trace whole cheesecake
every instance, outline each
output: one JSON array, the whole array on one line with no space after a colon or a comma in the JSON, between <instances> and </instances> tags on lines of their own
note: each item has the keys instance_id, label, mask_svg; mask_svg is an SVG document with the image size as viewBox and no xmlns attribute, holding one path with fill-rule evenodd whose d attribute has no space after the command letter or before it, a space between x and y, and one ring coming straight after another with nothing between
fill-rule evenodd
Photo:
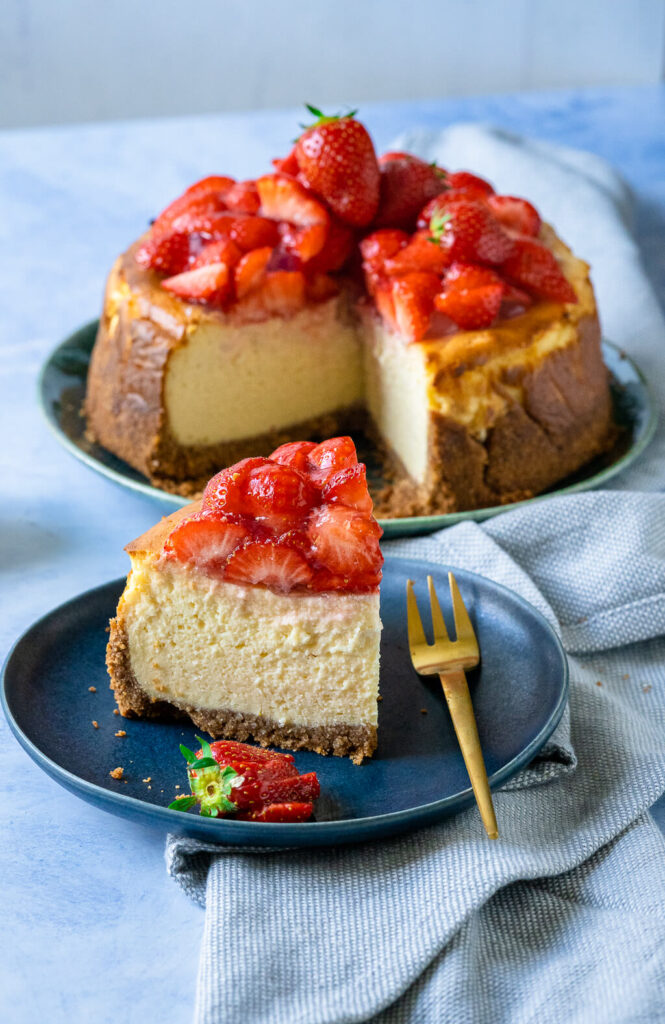
<instances>
[{"instance_id":1,"label":"whole cheesecake","mask_svg":"<svg viewBox=\"0 0 665 1024\"><path fill-rule=\"evenodd\" d=\"M126 547L133 564L110 631L106 662L120 712L127 717L185 716L214 737L224 737L351 757L357 763L374 752L377 740L380 623L379 598L382 558L378 542L382 531L374 519L363 465L358 463L351 438L338 438L319 443L285 444L269 458L247 459L217 474L207 485L202 500L174 513Z\"/></svg>"},{"instance_id":2,"label":"whole cheesecake","mask_svg":"<svg viewBox=\"0 0 665 1024\"><path fill-rule=\"evenodd\" d=\"M388 153L377 161L366 129L352 118L323 119L305 133L272 175L241 183L215 176L193 185L159 216L149 232L120 257L111 272L88 380L86 411L90 436L167 490L195 496L218 467L297 438L363 431L376 441L390 485L378 497L377 511L388 517L476 508L527 498L548 488L609 447L614 439L608 374L602 360L599 323L587 264L576 258L525 199L496 195L491 185L469 172L448 173L407 154Z\"/></svg>"}]
</instances>

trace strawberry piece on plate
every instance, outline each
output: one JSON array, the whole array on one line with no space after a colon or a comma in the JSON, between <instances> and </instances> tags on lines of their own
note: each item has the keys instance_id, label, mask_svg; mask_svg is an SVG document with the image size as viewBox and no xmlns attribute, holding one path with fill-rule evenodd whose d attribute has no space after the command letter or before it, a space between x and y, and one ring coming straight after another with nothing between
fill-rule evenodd
<instances>
[{"instance_id":1,"label":"strawberry piece on plate","mask_svg":"<svg viewBox=\"0 0 665 1024\"><path fill-rule=\"evenodd\" d=\"M317 118L316 122L305 130L296 143L295 152L301 178L309 188L323 198L337 216L345 223L355 227L363 227L371 222L378 210L380 173L372 141L364 126L351 116L339 117L327 117L314 107L308 106L308 110Z\"/></svg>"},{"instance_id":2,"label":"strawberry piece on plate","mask_svg":"<svg viewBox=\"0 0 665 1024\"><path fill-rule=\"evenodd\" d=\"M193 302L205 302L211 305L223 306L232 293L232 280L228 264L221 262L217 262L183 272L175 276L167 278L162 281L162 287L181 298Z\"/></svg>"},{"instance_id":3,"label":"strawberry piece on plate","mask_svg":"<svg viewBox=\"0 0 665 1024\"><path fill-rule=\"evenodd\" d=\"M529 238L519 238L514 240L514 247L512 255L504 261L501 271L509 280L544 298L563 303L577 303L577 296L572 286L563 273L553 253L541 243Z\"/></svg>"},{"instance_id":4,"label":"strawberry piece on plate","mask_svg":"<svg viewBox=\"0 0 665 1024\"><path fill-rule=\"evenodd\" d=\"M539 234L541 223L540 215L533 205L524 199L512 196L498 195L487 196L487 204L501 224L508 230L518 234L535 237Z\"/></svg>"},{"instance_id":5,"label":"strawberry piece on plate","mask_svg":"<svg viewBox=\"0 0 665 1024\"><path fill-rule=\"evenodd\" d=\"M306 586L313 576L313 572L303 555L292 547L269 540L262 542L255 542L236 550L226 562L224 578L232 582L266 586L272 589L287 592L298 586Z\"/></svg>"},{"instance_id":6,"label":"strawberry piece on plate","mask_svg":"<svg viewBox=\"0 0 665 1024\"><path fill-rule=\"evenodd\" d=\"M240 820L247 820L278 823L299 822L307 821L313 813L313 804L309 802L290 802L269 804L256 810L238 813L236 817Z\"/></svg>"}]
</instances>

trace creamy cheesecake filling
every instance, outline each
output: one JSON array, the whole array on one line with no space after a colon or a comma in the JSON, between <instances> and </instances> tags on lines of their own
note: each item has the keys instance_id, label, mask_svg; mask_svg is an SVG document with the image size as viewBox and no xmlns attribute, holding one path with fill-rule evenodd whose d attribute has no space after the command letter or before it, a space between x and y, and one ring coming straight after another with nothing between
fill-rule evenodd
<instances>
[{"instance_id":1,"label":"creamy cheesecake filling","mask_svg":"<svg viewBox=\"0 0 665 1024\"><path fill-rule=\"evenodd\" d=\"M207 445L261 435L362 403L363 393L360 342L355 326L342 320L338 298L306 308L291 318L276 317L256 323L240 323L229 317L222 323L215 320L202 321L188 328L186 340L169 357L164 386L164 399L171 435L181 445Z\"/></svg>"},{"instance_id":2,"label":"creamy cheesecake filling","mask_svg":"<svg viewBox=\"0 0 665 1024\"><path fill-rule=\"evenodd\" d=\"M132 669L140 687L150 698L208 710L222 709L260 716L284 726L377 725L378 661L380 635L379 594L278 594L264 588L240 586L211 579L177 564L164 565L151 556L132 556L132 570L117 612L127 633Z\"/></svg>"}]
</instances>

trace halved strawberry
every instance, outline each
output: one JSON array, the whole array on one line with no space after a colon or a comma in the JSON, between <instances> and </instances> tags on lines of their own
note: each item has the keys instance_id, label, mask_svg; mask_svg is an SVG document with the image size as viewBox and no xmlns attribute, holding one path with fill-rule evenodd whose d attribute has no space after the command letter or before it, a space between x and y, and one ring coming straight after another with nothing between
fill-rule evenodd
<instances>
[{"instance_id":1,"label":"halved strawberry","mask_svg":"<svg viewBox=\"0 0 665 1024\"><path fill-rule=\"evenodd\" d=\"M445 314L459 326L464 329L479 329L488 327L493 323L500 311L505 286L497 274L488 268L455 263L446 278L444 291L434 298L436 309Z\"/></svg>"},{"instance_id":2,"label":"halved strawberry","mask_svg":"<svg viewBox=\"0 0 665 1024\"><path fill-rule=\"evenodd\" d=\"M225 519L219 516L212 517L199 514L183 521L172 531L165 544L165 551L172 554L180 561L193 563L209 571L220 571L229 556L249 535L247 529L239 523Z\"/></svg>"},{"instance_id":3,"label":"halved strawberry","mask_svg":"<svg viewBox=\"0 0 665 1024\"><path fill-rule=\"evenodd\" d=\"M493 186L486 180L478 176L467 171L457 171L459 172L448 173L446 177L446 186L451 189L483 194L490 197L494 192Z\"/></svg>"},{"instance_id":4,"label":"halved strawberry","mask_svg":"<svg viewBox=\"0 0 665 1024\"><path fill-rule=\"evenodd\" d=\"M395 322L398 329L408 342L416 342L422 339L429 328L430 318L434 305L434 297L441 289L441 277L437 274L425 272L414 272L392 279L392 294Z\"/></svg>"},{"instance_id":5,"label":"halved strawberry","mask_svg":"<svg viewBox=\"0 0 665 1024\"><path fill-rule=\"evenodd\" d=\"M282 245L286 251L295 253L303 263L311 260L319 254L323 248L327 239L328 229L327 224L314 224L308 227L299 227L288 223L280 224L280 232Z\"/></svg>"},{"instance_id":6,"label":"halved strawberry","mask_svg":"<svg viewBox=\"0 0 665 1024\"><path fill-rule=\"evenodd\" d=\"M304 307L306 299L305 284L305 278L302 272L296 271L277 270L268 272L265 279L256 293L258 303L261 309L270 314L288 316L293 314Z\"/></svg>"},{"instance_id":7,"label":"halved strawberry","mask_svg":"<svg viewBox=\"0 0 665 1024\"><path fill-rule=\"evenodd\" d=\"M243 254L235 243L229 238L222 238L204 246L196 257L191 265L193 269L213 263L224 263L230 268L236 265Z\"/></svg>"},{"instance_id":8,"label":"halved strawberry","mask_svg":"<svg viewBox=\"0 0 665 1024\"><path fill-rule=\"evenodd\" d=\"M296 177L299 171L299 167L296 152L296 147L294 146L286 158L276 158L271 161L275 171Z\"/></svg>"},{"instance_id":9,"label":"halved strawberry","mask_svg":"<svg viewBox=\"0 0 665 1024\"><path fill-rule=\"evenodd\" d=\"M380 179L380 198L378 210L373 223L379 227L394 227L412 230L419 212L427 201L440 193L445 184L446 174L434 164L428 163L409 153L391 152L379 157Z\"/></svg>"},{"instance_id":10,"label":"halved strawberry","mask_svg":"<svg viewBox=\"0 0 665 1024\"><path fill-rule=\"evenodd\" d=\"M171 227L173 231L182 231L190 234L197 233L213 240L225 236L229 236L236 218L234 214L226 210L219 211L208 207L203 209L189 209L174 218ZM155 224L153 230L157 229Z\"/></svg>"},{"instance_id":11,"label":"halved strawberry","mask_svg":"<svg viewBox=\"0 0 665 1024\"><path fill-rule=\"evenodd\" d=\"M361 241L359 246L365 267L375 271L381 271L386 260L393 257L410 242L410 237L405 231L394 229L381 229L368 235Z\"/></svg>"},{"instance_id":12,"label":"halved strawberry","mask_svg":"<svg viewBox=\"0 0 665 1024\"><path fill-rule=\"evenodd\" d=\"M255 810L242 812L236 815L237 820L246 820L279 823L290 823L307 821L313 813L313 804L309 802L289 802L280 804L276 803L267 805Z\"/></svg>"},{"instance_id":13,"label":"halved strawberry","mask_svg":"<svg viewBox=\"0 0 665 1024\"><path fill-rule=\"evenodd\" d=\"M449 253L439 245L437 241L431 237L428 231L421 231L414 234L411 241L393 256L385 260L383 268L386 275L391 276L399 276L416 271L428 271L441 275L451 261Z\"/></svg>"},{"instance_id":14,"label":"halved strawberry","mask_svg":"<svg viewBox=\"0 0 665 1024\"><path fill-rule=\"evenodd\" d=\"M442 248L448 251L451 261L488 263L497 265L503 263L513 251L513 241L485 204L474 200L466 200L462 199L446 205L443 213L439 216L435 215L430 221L430 231L433 237L438 238Z\"/></svg>"},{"instance_id":15,"label":"halved strawberry","mask_svg":"<svg viewBox=\"0 0 665 1024\"><path fill-rule=\"evenodd\" d=\"M303 556L292 547L272 541L251 543L235 551L226 564L224 578L233 582L267 586L272 589L287 592L296 587L308 585L313 575L313 571Z\"/></svg>"},{"instance_id":16,"label":"halved strawberry","mask_svg":"<svg viewBox=\"0 0 665 1024\"><path fill-rule=\"evenodd\" d=\"M331 504L339 504L365 512L372 512L373 503L368 490L365 465L361 463L357 464L341 469L329 477L323 487L322 492L323 502Z\"/></svg>"},{"instance_id":17,"label":"halved strawberry","mask_svg":"<svg viewBox=\"0 0 665 1024\"><path fill-rule=\"evenodd\" d=\"M252 180L249 180L235 183L224 195L224 203L229 210L240 213L244 213L252 215L257 214L260 207L260 201L256 183Z\"/></svg>"},{"instance_id":18,"label":"halved strawberry","mask_svg":"<svg viewBox=\"0 0 665 1024\"><path fill-rule=\"evenodd\" d=\"M245 253L234 268L234 279L237 298L241 299L253 291L259 288L265 278L267 267L272 255L272 248L264 247Z\"/></svg>"},{"instance_id":19,"label":"halved strawberry","mask_svg":"<svg viewBox=\"0 0 665 1024\"><path fill-rule=\"evenodd\" d=\"M323 246L319 252L309 259L308 272L324 274L339 270L343 267L352 253L354 238L353 232L335 218L331 218Z\"/></svg>"},{"instance_id":20,"label":"halved strawberry","mask_svg":"<svg viewBox=\"0 0 665 1024\"><path fill-rule=\"evenodd\" d=\"M574 289L563 273L554 255L546 246L530 238L517 238L514 242L513 254L502 263L501 272L510 280L545 298L562 303L577 303L577 296Z\"/></svg>"},{"instance_id":21,"label":"halved strawberry","mask_svg":"<svg viewBox=\"0 0 665 1024\"><path fill-rule=\"evenodd\" d=\"M136 262L144 269L150 268L169 275L178 274L188 267L191 253L189 233L181 231L170 231L164 234L151 234L137 249L135 255Z\"/></svg>"},{"instance_id":22,"label":"halved strawberry","mask_svg":"<svg viewBox=\"0 0 665 1024\"><path fill-rule=\"evenodd\" d=\"M266 247L273 247L279 242L279 232L277 226L273 220L255 215L249 215L235 218L229 235L244 253L249 251Z\"/></svg>"},{"instance_id":23,"label":"halved strawberry","mask_svg":"<svg viewBox=\"0 0 665 1024\"><path fill-rule=\"evenodd\" d=\"M364 126L350 115L343 117L325 117L317 108L307 107L318 119L313 125L305 130L296 143L295 151L300 177L306 185L324 199L333 211L344 223L358 227L369 225L376 213L379 201L379 169L372 141Z\"/></svg>"},{"instance_id":24,"label":"halved strawberry","mask_svg":"<svg viewBox=\"0 0 665 1024\"><path fill-rule=\"evenodd\" d=\"M430 200L421 211L417 220L417 229L422 230L430 230L432 218L444 216L448 207L460 201L477 201L483 206L487 206L487 194L483 191L475 191L471 189L448 189Z\"/></svg>"},{"instance_id":25,"label":"halved strawberry","mask_svg":"<svg viewBox=\"0 0 665 1024\"><path fill-rule=\"evenodd\" d=\"M302 473L308 473L311 468L309 462L308 456L317 446L315 442L305 441L291 442L281 445L274 451L270 457L271 461L293 468Z\"/></svg>"},{"instance_id":26,"label":"halved strawberry","mask_svg":"<svg viewBox=\"0 0 665 1024\"><path fill-rule=\"evenodd\" d=\"M221 765L229 765L233 767L239 761L243 763L250 762L263 766L272 761L286 762L290 763L292 772L295 759L293 755L266 748L253 746L233 740L220 740L212 743L211 747L214 759Z\"/></svg>"},{"instance_id":27,"label":"halved strawberry","mask_svg":"<svg viewBox=\"0 0 665 1024\"><path fill-rule=\"evenodd\" d=\"M328 224L329 216L325 208L304 186L294 179L282 174L271 174L259 178L256 183L261 204L261 214L265 217L279 221L285 221L303 227L308 227L314 224Z\"/></svg>"},{"instance_id":28,"label":"halved strawberry","mask_svg":"<svg viewBox=\"0 0 665 1024\"><path fill-rule=\"evenodd\" d=\"M539 234L541 223L540 215L534 206L526 200L521 198L503 195L491 195L485 200L499 222L507 229L518 234L535 237Z\"/></svg>"},{"instance_id":29,"label":"halved strawberry","mask_svg":"<svg viewBox=\"0 0 665 1024\"><path fill-rule=\"evenodd\" d=\"M236 184L235 179L227 176L215 175L211 175L197 181L191 185L184 191L183 196L192 200L213 194L223 199L231 188Z\"/></svg>"},{"instance_id":30,"label":"halved strawberry","mask_svg":"<svg viewBox=\"0 0 665 1024\"><path fill-rule=\"evenodd\" d=\"M326 470L328 473L356 465L358 461L355 445L351 437L343 436L329 439L313 447L308 454L309 461L316 470Z\"/></svg>"},{"instance_id":31,"label":"halved strawberry","mask_svg":"<svg viewBox=\"0 0 665 1024\"><path fill-rule=\"evenodd\" d=\"M226 263L217 262L178 274L162 281L162 287L181 298L191 302L204 302L210 305L223 306L232 293L232 279L229 267Z\"/></svg>"},{"instance_id":32,"label":"halved strawberry","mask_svg":"<svg viewBox=\"0 0 665 1024\"><path fill-rule=\"evenodd\" d=\"M376 521L359 511L340 505L326 505L312 514L308 528L308 534L313 546L313 555L318 563L331 572L351 579L359 573L379 573L383 562L379 541L382 532Z\"/></svg>"},{"instance_id":33,"label":"halved strawberry","mask_svg":"<svg viewBox=\"0 0 665 1024\"><path fill-rule=\"evenodd\" d=\"M287 514L297 512L305 512L313 506L316 495L306 476L297 470L287 465L269 460L266 464L251 469L243 481L243 512L256 517Z\"/></svg>"},{"instance_id":34,"label":"halved strawberry","mask_svg":"<svg viewBox=\"0 0 665 1024\"><path fill-rule=\"evenodd\" d=\"M157 217L154 225L158 231L165 231L172 225L175 218L189 210L199 210L206 209L222 210L226 208L225 197L231 187L235 184L234 179L223 176L208 176L190 186L185 192L170 203Z\"/></svg>"},{"instance_id":35,"label":"halved strawberry","mask_svg":"<svg viewBox=\"0 0 665 1024\"><path fill-rule=\"evenodd\" d=\"M244 484L252 470L259 467L271 464L270 460L262 457L253 457L242 460L230 467L223 469L210 479L203 492L202 511L233 513L241 513L245 512L244 497Z\"/></svg>"}]
</instances>

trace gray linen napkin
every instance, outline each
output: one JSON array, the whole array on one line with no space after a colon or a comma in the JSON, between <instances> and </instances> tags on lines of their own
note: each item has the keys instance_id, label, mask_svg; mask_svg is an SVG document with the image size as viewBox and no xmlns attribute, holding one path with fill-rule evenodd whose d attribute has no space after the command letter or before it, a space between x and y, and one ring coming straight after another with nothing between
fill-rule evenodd
<instances>
[{"instance_id":1,"label":"gray linen napkin","mask_svg":"<svg viewBox=\"0 0 665 1024\"><path fill-rule=\"evenodd\" d=\"M488 843L475 810L408 836L359 847L256 855L169 836L166 852L168 871L206 911L195 1015L198 1024L245 1021L255 1024L329 1024L356 1021L496 1024L530 1022L655 1022L663 1020L665 916L664 843L647 810L665 789L665 603L665 496L608 491L553 500L504 514L481 525L465 523L431 537L385 544L386 553L421 558L474 570L516 590L543 612L558 629L571 660L571 707L540 757L495 796L502 839ZM630 196L608 166L593 156L523 139L492 128L460 124L437 136L419 132L399 142L454 169L468 166L491 178L501 191L530 195L579 254L591 261L606 333L635 356L648 374L661 409L665 403L662 351L665 327L628 230ZM637 464L612 486L661 491L665 483L665 429Z\"/></svg>"}]
</instances>

